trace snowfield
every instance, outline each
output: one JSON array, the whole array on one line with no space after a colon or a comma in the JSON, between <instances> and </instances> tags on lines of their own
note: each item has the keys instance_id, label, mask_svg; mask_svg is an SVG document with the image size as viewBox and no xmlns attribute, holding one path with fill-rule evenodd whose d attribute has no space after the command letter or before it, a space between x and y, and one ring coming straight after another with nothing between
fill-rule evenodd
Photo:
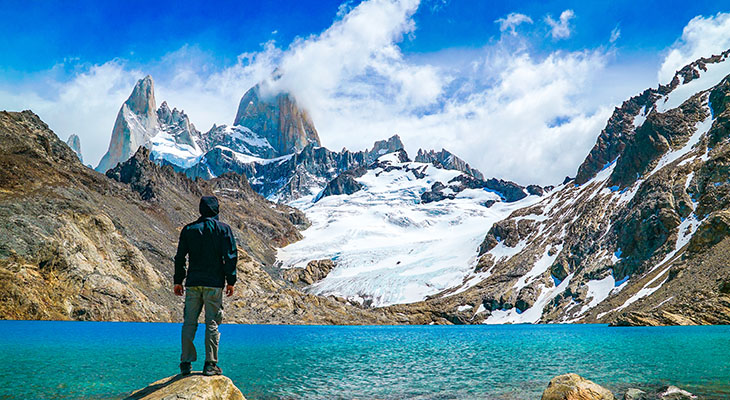
<instances>
[{"instance_id":1,"label":"snowfield","mask_svg":"<svg viewBox=\"0 0 730 400\"><path fill-rule=\"evenodd\" d=\"M542 198L532 195L513 203L502 203L498 194L480 189L468 189L461 192L454 199L422 204L420 196L438 181L445 184L462 172L437 168L430 164L411 162L399 163L392 153L378 158L396 169L386 172L382 167L371 170L357 180L365 188L353 194L324 197L314 204L311 197L299 199L289 204L302 210L312 222L312 226L303 232L304 239L279 250L278 258L284 268L303 268L310 260L331 259L335 261L336 267L326 278L307 288L309 292L320 295L334 295L375 306L415 302L446 289L460 285L475 267L478 247L493 223L506 217L514 210L533 204ZM483 204L489 200L498 201L489 209ZM425 172L424 178L417 178L414 169Z\"/></svg>"}]
</instances>

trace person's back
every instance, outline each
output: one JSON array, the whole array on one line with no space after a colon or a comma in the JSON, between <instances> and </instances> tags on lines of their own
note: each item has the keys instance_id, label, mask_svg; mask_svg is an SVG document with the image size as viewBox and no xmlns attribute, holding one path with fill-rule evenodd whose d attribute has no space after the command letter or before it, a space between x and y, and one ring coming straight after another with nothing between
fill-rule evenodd
<instances>
[{"instance_id":1,"label":"person's back","mask_svg":"<svg viewBox=\"0 0 730 400\"><path fill-rule=\"evenodd\" d=\"M229 226L218 220L218 199L212 196L201 197L199 209L201 216L198 220L185 226L181 231L177 253L175 257L174 291L176 295L185 295L184 321L182 331L182 351L180 369L184 376L192 371L192 362L196 361L197 356L193 342L200 312L205 306L206 337L205 341L206 355L204 374L209 375L221 374L221 369L217 366L219 335L218 328L223 316L222 296L224 285L227 296L231 296L236 279L237 252L235 239ZM187 290L182 289L183 280ZM186 270L186 256L188 266Z\"/></svg>"}]
</instances>

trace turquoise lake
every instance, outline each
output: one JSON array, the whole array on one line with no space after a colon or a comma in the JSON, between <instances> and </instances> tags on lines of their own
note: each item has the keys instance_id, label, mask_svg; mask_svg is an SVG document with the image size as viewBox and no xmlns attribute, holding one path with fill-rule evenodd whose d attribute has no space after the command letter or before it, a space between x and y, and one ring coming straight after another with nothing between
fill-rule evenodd
<instances>
[{"instance_id":1,"label":"turquoise lake","mask_svg":"<svg viewBox=\"0 0 730 400\"><path fill-rule=\"evenodd\" d=\"M538 399L551 378L562 373L575 372L618 393L629 387L649 388L671 383L710 399L730 398L730 326L610 328L604 325L414 326L378 326L374 327L223 325L221 329L220 366L249 399ZM29 321L0 321L0 399L102 399L119 398L154 381L177 373L181 324ZM196 339L199 355L203 353L201 324ZM193 368L202 369L202 359Z\"/></svg>"}]
</instances>

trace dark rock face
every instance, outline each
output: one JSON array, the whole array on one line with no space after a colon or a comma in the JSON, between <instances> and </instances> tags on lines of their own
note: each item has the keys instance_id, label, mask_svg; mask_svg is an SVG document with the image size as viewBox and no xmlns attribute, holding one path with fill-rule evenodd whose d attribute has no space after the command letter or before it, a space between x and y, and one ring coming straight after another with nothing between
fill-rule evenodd
<instances>
[{"instance_id":1,"label":"dark rock face","mask_svg":"<svg viewBox=\"0 0 730 400\"><path fill-rule=\"evenodd\" d=\"M445 169L457 170L465 173L479 180L484 180L484 177L482 173L476 169L471 167L468 163L443 148L439 153L433 150L427 151L419 149L414 161L418 162L435 164L435 166L439 166Z\"/></svg>"},{"instance_id":2,"label":"dark rock face","mask_svg":"<svg viewBox=\"0 0 730 400\"><path fill-rule=\"evenodd\" d=\"M363 175L368 171L363 165L352 170L348 170L339 175L328 183L321 193L318 196L315 201L328 196L345 194L346 195L352 194L362 189L363 185L355 180Z\"/></svg>"},{"instance_id":3,"label":"dark rock face","mask_svg":"<svg viewBox=\"0 0 730 400\"><path fill-rule=\"evenodd\" d=\"M254 190L265 197L279 201L284 202L308 195L317 194L310 191L312 187L323 187L341 173L367 164L367 152L333 152L325 148L310 145L297 153L271 160L266 160L262 162L248 162L241 160L230 150L215 148L205 155L201 162L184 171L188 176L209 179L229 171L236 172L247 176Z\"/></svg>"},{"instance_id":4,"label":"dark rock face","mask_svg":"<svg viewBox=\"0 0 730 400\"><path fill-rule=\"evenodd\" d=\"M625 141L623 150L610 179L611 185L623 188L635 182L639 176L643 176L667 151L681 148L687 141L693 132L696 123L705 119L707 113L703 107L706 99L706 95L697 95L677 109L672 109L665 113L651 113L643 124L637 129L635 134Z\"/></svg>"},{"instance_id":5,"label":"dark rock face","mask_svg":"<svg viewBox=\"0 0 730 400\"><path fill-rule=\"evenodd\" d=\"M386 140L381 140L375 142L372 149L368 152L367 159L367 163L369 164L375 161L380 156L388 153L392 153L400 150L404 150L404 146L399 136L395 135Z\"/></svg>"},{"instance_id":6,"label":"dark rock face","mask_svg":"<svg viewBox=\"0 0 730 400\"><path fill-rule=\"evenodd\" d=\"M422 202L426 203L448 199L454 199L456 195L466 189L483 189L498 194L503 201L508 202L512 202L520 200L528 196L523 187L513 182L493 178L486 181L476 178L471 175L459 175L448 182L449 184L445 185L440 182L434 183L429 191L424 192L421 196ZM540 187L532 184L534 193L530 194L541 195L544 193L541 188L538 192L535 188Z\"/></svg>"},{"instance_id":7,"label":"dark rock face","mask_svg":"<svg viewBox=\"0 0 730 400\"><path fill-rule=\"evenodd\" d=\"M267 140L275 150L277 156L282 156L300 151L309 145L320 146L320 139L312 121L307 111L299 107L294 97L288 93L269 94L260 84L255 86L245 93L240 102L234 124L246 127Z\"/></svg>"},{"instance_id":8,"label":"dark rock face","mask_svg":"<svg viewBox=\"0 0 730 400\"><path fill-rule=\"evenodd\" d=\"M599 136L595 145L580 167L575 179L577 184L582 185L593 177L608 164L616 160L618 156L622 154L627 144L634 136L633 118L643 109L648 113L650 109L659 98L673 90L680 85L680 76L683 83L687 83L699 76L698 70L707 70L707 64L720 62L730 54L730 49L719 55L700 59L680 69L670 83L666 85L661 85L656 89L648 89L639 95L624 102L621 107L616 108L604 129Z\"/></svg>"}]
</instances>

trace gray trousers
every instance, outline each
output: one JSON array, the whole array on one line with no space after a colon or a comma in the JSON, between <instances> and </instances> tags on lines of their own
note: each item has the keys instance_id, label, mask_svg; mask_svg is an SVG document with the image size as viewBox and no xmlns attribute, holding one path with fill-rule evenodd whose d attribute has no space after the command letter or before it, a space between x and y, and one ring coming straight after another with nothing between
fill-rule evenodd
<instances>
[{"instance_id":1,"label":"gray trousers","mask_svg":"<svg viewBox=\"0 0 730 400\"><path fill-rule=\"evenodd\" d=\"M203 307L205 308L205 322L206 326L205 335L205 342L206 362L218 363L219 334L218 327L222 321L223 315L223 307L222 302L223 288L196 286L186 288L185 304L184 309L184 320L182 328L182 347L181 362L193 362L197 360L197 354L193 343L198 324L198 318Z\"/></svg>"}]
</instances>

